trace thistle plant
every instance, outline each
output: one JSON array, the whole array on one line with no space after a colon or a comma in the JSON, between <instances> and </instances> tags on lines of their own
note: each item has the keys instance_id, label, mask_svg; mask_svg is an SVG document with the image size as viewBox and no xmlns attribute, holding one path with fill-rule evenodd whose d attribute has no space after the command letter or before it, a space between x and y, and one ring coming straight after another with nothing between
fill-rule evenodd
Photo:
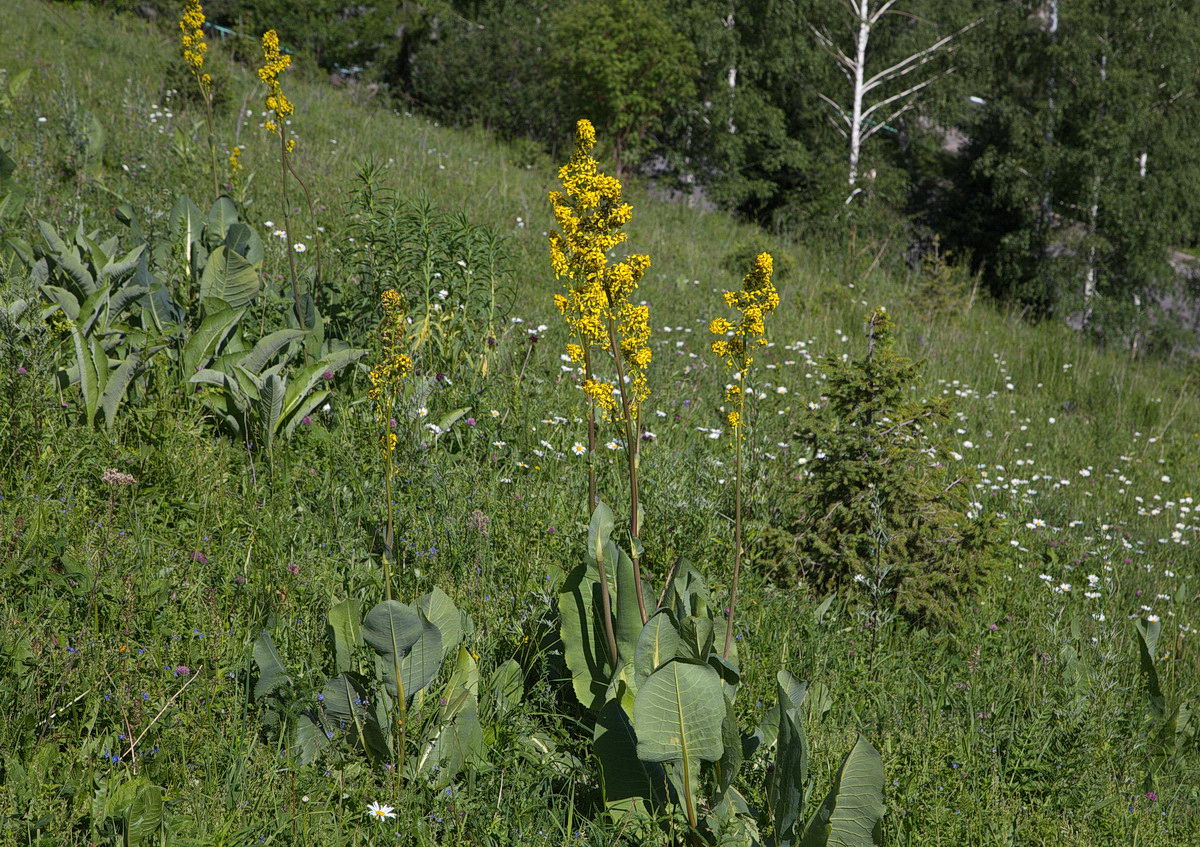
<instances>
[{"instance_id":1,"label":"thistle plant","mask_svg":"<svg viewBox=\"0 0 1200 847\"><path fill-rule=\"evenodd\" d=\"M715 318L709 325L710 333L720 337L711 344L711 351L720 358L731 374L732 382L725 388L726 418L735 455L734 487L735 491L734 563L724 644L722 656L728 658L731 648L738 587L743 550L742 539L742 488L743 446L746 422L745 409L746 381L753 359L751 353L755 345L766 345L764 317L779 305L779 296L772 281L773 259L768 252L758 254L751 270L745 275L741 290L726 291L723 296L725 304L739 312L740 318L736 324L723 317Z\"/></svg>"},{"instance_id":2,"label":"thistle plant","mask_svg":"<svg viewBox=\"0 0 1200 847\"><path fill-rule=\"evenodd\" d=\"M213 81L211 75L204 69L207 47L203 32L205 17L202 5L198 0L187 0L182 17L179 23L183 59L190 71L197 85L204 103L208 135L207 139L210 156L210 169L214 199L220 195L218 179L214 123L214 98Z\"/></svg>"},{"instance_id":3,"label":"thistle plant","mask_svg":"<svg viewBox=\"0 0 1200 847\"><path fill-rule=\"evenodd\" d=\"M559 229L549 234L551 262L556 278L564 281L565 291L553 298L571 333L567 351L572 361L584 368L583 388L589 400L588 433L589 510L594 511L599 503L594 462L596 447L596 407L601 409L606 421L624 425L630 488L630 553L636 580L638 607L643 625L648 619L641 588L638 477L640 434L640 410L649 394L647 371L650 361L648 307L630 300L651 262L647 255L634 254L610 264L608 253L628 239L621 229L632 218L632 206L622 200L622 187L619 179L601 173L592 152L597 141L592 123L581 119L577 124L575 153L557 173L564 190L550 192L549 198ZM616 382L596 376L596 355L611 362L616 374ZM616 644L610 624L606 628L606 636L615 661ZM602 601L608 609L607 581L601 578Z\"/></svg>"}]
</instances>

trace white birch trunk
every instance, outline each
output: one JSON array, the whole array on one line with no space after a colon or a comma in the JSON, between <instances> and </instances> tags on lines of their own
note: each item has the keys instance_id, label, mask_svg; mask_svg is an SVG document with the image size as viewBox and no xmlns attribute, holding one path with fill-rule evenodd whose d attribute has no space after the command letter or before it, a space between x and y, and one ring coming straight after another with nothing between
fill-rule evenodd
<instances>
[{"instance_id":1,"label":"white birch trunk","mask_svg":"<svg viewBox=\"0 0 1200 847\"><path fill-rule=\"evenodd\" d=\"M853 63L853 82L852 111L850 123L849 141L848 185L851 190L850 200L857 192L856 187L862 142L863 122L863 106L866 58L871 26L871 20L869 14L868 0L857 0L857 10L859 25L856 43L855 59Z\"/></svg>"},{"instance_id":2,"label":"white birch trunk","mask_svg":"<svg viewBox=\"0 0 1200 847\"><path fill-rule=\"evenodd\" d=\"M867 70L871 31L892 8L898 0L846 0L858 25L852 55L846 53L826 34L814 27L810 28L820 43L833 58L850 85L850 98L848 107L826 93L818 93L818 97L833 109L832 120L839 133L847 139L849 149L847 182L850 192L844 203L849 204L862 190L858 185L864 144L876 133L913 106L918 93L941 77L953 71L949 69L887 95L881 89L917 70L949 50L954 39L979 23L978 19L959 30L911 54L885 69L869 75Z\"/></svg>"}]
</instances>

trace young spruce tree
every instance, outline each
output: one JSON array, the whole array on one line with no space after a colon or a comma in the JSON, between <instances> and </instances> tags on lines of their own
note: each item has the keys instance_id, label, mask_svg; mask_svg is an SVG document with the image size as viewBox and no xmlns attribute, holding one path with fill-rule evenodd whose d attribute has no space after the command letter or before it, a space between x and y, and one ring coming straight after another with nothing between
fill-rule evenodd
<instances>
[{"instance_id":1,"label":"young spruce tree","mask_svg":"<svg viewBox=\"0 0 1200 847\"><path fill-rule=\"evenodd\" d=\"M921 364L908 359L894 350L893 325L882 307L867 317L867 352L863 358L845 360L830 356L824 363L827 380L824 400L795 435L811 455L798 488L776 513L773 525L758 538L758 557L786 578L801 578L820 592L853 589L870 591L874 599L918 625L955 623L969 599L982 587L999 556L994 520L980 515L981 506L970 502L971 479L945 438L951 405L945 398L913 400L910 388L919 383Z\"/></svg>"}]
</instances>

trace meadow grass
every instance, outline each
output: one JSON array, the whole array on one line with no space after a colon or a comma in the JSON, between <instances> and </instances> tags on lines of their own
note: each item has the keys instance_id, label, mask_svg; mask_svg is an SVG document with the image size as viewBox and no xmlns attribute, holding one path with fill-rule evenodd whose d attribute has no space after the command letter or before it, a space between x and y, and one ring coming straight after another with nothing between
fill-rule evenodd
<instances>
[{"instance_id":1,"label":"meadow grass","mask_svg":"<svg viewBox=\"0 0 1200 847\"><path fill-rule=\"evenodd\" d=\"M381 600L382 466L359 372L297 436L267 458L221 436L187 395L131 404L110 434L79 426L75 393L53 386L54 350L3 361L7 390L0 468L0 840L13 844L119 843L118 828L96 811L105 789L135 771L164 788L170 844L612 844L623 835L594 810L596 783L582 726L559 718L566 708L555 644L554 595L579 556L586 521L582 402L564 362L546 246L555 163L523 158L481 131L449 129L393 109L363 89L339 90L309 71L289 78L297 167L312 188L317 209L299 214L294 239L325 244L325 283L352 292L348 205L358 165L373 160L400 196L421 196L510 237L514 318L500 339L503 359L488 381L443 387L429 399L430 417L467 405L474 421L466 450L423 448L420 424L408 435L397 496L399 566L410 597L439 584L476 623L469 647L486 669L516 657L526 674L519 711L488 725L488 760L445 790L395 784L343 749L309 767L283 756L252 697L251 642L267 628L302 688L317 688L329 669L324 614L341 597ZM1009 562L957 631L915 630L898 621L874 633L843 596L819 614L820 596L769 581L752 562L743 576L737 631L749 693L737 706L749 719L773 704L775 668L821 685L807 719L816 785L826 785L859 728L875 742L887 766L887 845L1200 845L1200 766L1194 725L1167 756L1153 735L1133 618L1161 617L1158 669L1169 702L1198 704L1200 653L1195 647L1200 416L1194 372L1092 347L1058 324L1030 325L984 301L934 316L886 245L882 262L776 236L773 251L791 261L754 387L748 512L752 529L778 503L807 460L789 436L822 389L818 357L863 354L863 315L883 304L899 323L901 350L927 361L924 391L953 397L956 448L985 509L1005 515ZM174 38L143 22L73 5L11 0L0 7L0 69L33 68L34 84L0 127L31 193L29 213L58 227L121 231L107 210L126 201L154 228L181 192L206 206L207 156L200 103L187 101ZM654 354L642 471L647 572L658 580L678 555L695 562L723 597L731 558L732 462L718 408L725 372L708 353L707 323L739 276L723 260L758 233L724 215L658 201L635 184L629 246L654 260L640 290L650 304ZM261 130L261 89L252 71L233 62L234 44L214 44L211 59L220 90L217 139L247 146L235 195L268 244L266 275L282 286L286 247L270 234L281 209L273 137ZM620 450L601 449L601 492L611 504L622 501ZM81 168L88 112L106 136L99 159ZM364 811L372 800L396 806L396 820L373 822ZM110 466L136 477L128 487L101 482ZM0 300L24 291L16 274L0 282Z\"/></svg>"}]
</instances>

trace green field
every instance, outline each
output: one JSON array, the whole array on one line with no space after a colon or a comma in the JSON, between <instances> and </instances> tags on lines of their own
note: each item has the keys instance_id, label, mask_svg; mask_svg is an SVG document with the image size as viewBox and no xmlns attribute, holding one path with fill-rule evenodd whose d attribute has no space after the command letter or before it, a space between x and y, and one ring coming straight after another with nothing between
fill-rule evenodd
<instances>
[{"instance_id":1,"label":"green field","mask_svg":"<svg viewBox=\"0 0 1200 847\"><path fill-rule=\"evenodd\" d=\"M326 332L370 349L380 315L351 258L360 221L351 207L359 167L373 161L381 186L499 233L509 262L488 374L432 381L399 427L394 584L405 603L439 586L473 623L463 643L485 681L514 659L520 686L505 700L479 692L484 753L446 783L426 773L399 775L356 750L352 732L339 732L311 764L291 756L257 687L254 641L267 630L289 672L296 703L313 703L334 668L326 615L348 597L369 608L383 599L384 472L367 387L374 351L328 380L329 393L289 438L267 445L227 435L164 350L131 387L111 426L86 426L80 388L55 378L77 362L71 336L55 318L0 323L0 844L132 844L134 811L115 800L123 785L161 786L161 813L144 844L587 844L688 843L677 821L636 831L600 809L591 724L563 679L556 596L583 555L587 526L584 402L568 365L546 241L558 162L391 108L380 94L334 86L303 67L283 80L296 109L294 166L313 194L309 210L291 189L302 279L322 251L321 308L334 315ZM1030 325L974 295L935 301L899 259L903 244L871 241L854 253L764 234L723 214L665 203L633 183L629 247L653 260L637 294L649 303L653 358L641 461L643 568L656 591L678 557L692 562L724 604L732 554L732 457L719 408L727 375L709 351L708 325L744 272L738 261L763 246L775 253L780 301L751 384L746 509L751 540L813 459L791 436L822 397L821 356L864 355L863 316L883 305L898 323L900 351L926 361L920 394L951 400L950 440L982 510L1002 520L1003 566L952 628L918 627L899 618L871 628L853 588L827 597L769 574L753 553L743 574L736 624L744 687L734 710L752 728L775 701L780 667L811 683L806 720L813 804L818 803L860 730L883 756L886 845L1200 845L1200 717L1200 654L1196 642L1200 531L1200 410L1195 373L1091 346L1057 323ZM0 4L0 81L31 68L29 84L0 114L0 133L29 197L8 231L43 249L37 224L129 238L113 210L128 205L148 232L167 239L169 212L183 193L205 210L212 202L203 116L170 33L80 5L13 0ZM276 139L265 131L255 43L213 43L220 167L231 143L245 145L231 196L265 245L262 297L250 307L255 333L285 326L290 305L286 244L274 235L283 205ZM623 433L602 426L598 459L601 496L624 514ZM48 305L21 261L0 262L0 301ZM738 785L756 807L771 757L760 753L745 763ZM1137 622L1161 624L1154 656L1141 656ZM371 820L370 802L396 807L395 819ZM101 481L109 467L136 477L130 486ZM438 704L414 710L414 736Z\"/></svg>"}]
</instances>

